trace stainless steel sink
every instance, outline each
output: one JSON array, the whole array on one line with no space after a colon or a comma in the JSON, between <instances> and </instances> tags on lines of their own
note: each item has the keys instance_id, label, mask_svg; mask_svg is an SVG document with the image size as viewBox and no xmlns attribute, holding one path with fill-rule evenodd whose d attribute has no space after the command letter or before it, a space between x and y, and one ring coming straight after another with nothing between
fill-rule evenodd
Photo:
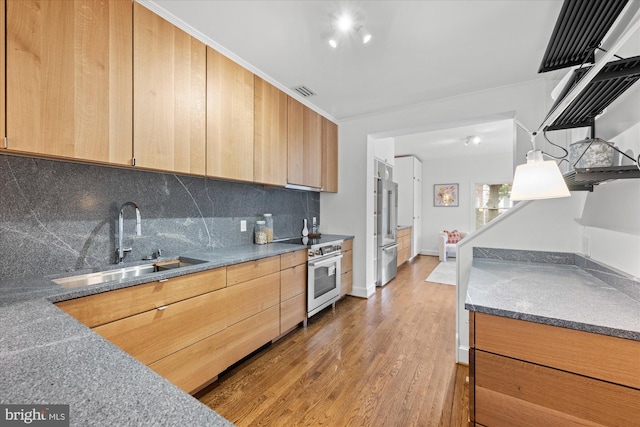
<instances>
[{"instance_id":1,"label":"stainless steel sink","mask_svg":"<svg viewBox=\"0 0 640 427\"><path fill-rule=\"evenodd\" d=\"M122 268L61 278L51 280L64 288L74 288L104 283L106 282L133 278L143 276L157 272L187 267L206 262L193 260L185 261L179 259L175 260Z\"/></svg>"}]
</instances>

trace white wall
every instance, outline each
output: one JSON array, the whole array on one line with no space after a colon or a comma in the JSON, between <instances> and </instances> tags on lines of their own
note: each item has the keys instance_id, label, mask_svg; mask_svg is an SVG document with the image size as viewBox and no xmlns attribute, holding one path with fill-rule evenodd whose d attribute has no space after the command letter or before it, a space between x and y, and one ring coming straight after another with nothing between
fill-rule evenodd
<instances>
[{"instance_id":1,"label":"white wall","mask_svg":"<svg viewBox=\"0 0 640 427\"><path fill-rule=\"evenodd\" d=\"M536 80L421 104L382 113L345 120L339 123L339 190L337 194L321 193L321 212L323 232L351 234L355 236L353 254L353 295L367 297L375 292L373 264L373 217L367 213L373 212L373 180L368 178L373 176L374 140L392 136L398 132L415 133L410 130L437 124L468 120L482 116L503 115L505 119L513 116L510 112L515 111L518 119L531 129L537 127L546 113L546 84L544 80ZM515 158L522 162L526 153L530 149L528 135L519 131Z\"/></svg>"},{"instance_id":2,"label":"white wall","mask_svg":"<svg viewBox=\"0 0 640 427\"><path fill-rule=\"evenodd\" d=\"M393 138L382 138L374 141L374 157L381 160L390 165L394 167L395 159L395 146Z\"/></svg>"},{"instance_id":3,"label":"white wall","mask_svg":"<svg viewBox=\"0 0 640 427\"><path fill-rule=\"evenodd\" d=\"M640 179L629 179L606 183L595 187L593 193L588 194L581 220L583 226L584 254L596 260L636 277L640 278ZM633 87L611 106L603 116L596 120L596 136L615 143L623 151L632 151L636 159L640 153L640 84L636 83Z\"/></svg>"},{"instance_id":4,"label":"white wall","mask_svg":"<svg viewBox=\"0 0 640 427\"><path fill-rule=\"evenodd\" d=\"M482 183L492 184L512 182L513 174L512 153L507 154L477 157L462 157L455 159L432 159L423 161L423 171L422 175L423 185L422 245L421 253L431 255L438 255L438 233L444 229L471 232L475 230L475 199L474 195L475 184ZM446 183L459 183L459 207L434 207L433 202L434 184L443 184Z\"/></svg>"},{"instance_id":5,"label":"white wall","mask_svg":"<svg viewBox=\"0 0 640 427\"><path fill-rule=\"evenodd\" d=\"M579 222L586 198L586 192L575 192L568 198L520 202L517 206L462 241L458 247L457 270L457 338L458 360L468 364L468 313L464 308L473 256L473 247L486 247L543 251L570 252L575 253L580 252L581 242L581 227Z\"/></svg>"}]
</instances>

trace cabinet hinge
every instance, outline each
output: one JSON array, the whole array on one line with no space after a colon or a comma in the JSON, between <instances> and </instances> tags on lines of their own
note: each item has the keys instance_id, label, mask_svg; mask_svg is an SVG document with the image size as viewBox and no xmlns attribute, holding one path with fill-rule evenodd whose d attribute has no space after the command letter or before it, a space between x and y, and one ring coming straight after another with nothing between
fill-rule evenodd
<instances>
[{"instance_id":1,"label":"cabinet hinge","mask_svg":"<svg viewBox=\"0 0 640 427\"><path fill-rule=\"evenodd\" d=\"M136 160L134 156L131 161L132 166L136 166Z\"/></svg>"},{"instance_id":2,"label":"cabinet hinge","mask_svg":"<svg viewBox=\"0 0 640 427\"><path fill-rule=\"evenodd\" d=\"M3 146L6 150L8 147L8 138L5 136L3 139Z\"/></svg>"}]
</instances>

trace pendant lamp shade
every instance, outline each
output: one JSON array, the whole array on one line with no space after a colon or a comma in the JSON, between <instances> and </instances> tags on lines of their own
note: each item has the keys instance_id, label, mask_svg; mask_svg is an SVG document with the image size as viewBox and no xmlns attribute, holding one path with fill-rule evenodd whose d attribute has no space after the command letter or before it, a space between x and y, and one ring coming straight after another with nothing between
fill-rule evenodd
<instances>
[{"instance_id":1,"label":"pendant lamp shade","mask_svg":"<svg viewBox=\"0 0 640 427\"><path fill-rule=\"evenodd\" d=\"M510 200L531 200L570 197L571 195L560 171L555 161L543 161L541 150L532 150L527 155L527 163L516 167L511 193Z\"/></svg>"}]
</instances>

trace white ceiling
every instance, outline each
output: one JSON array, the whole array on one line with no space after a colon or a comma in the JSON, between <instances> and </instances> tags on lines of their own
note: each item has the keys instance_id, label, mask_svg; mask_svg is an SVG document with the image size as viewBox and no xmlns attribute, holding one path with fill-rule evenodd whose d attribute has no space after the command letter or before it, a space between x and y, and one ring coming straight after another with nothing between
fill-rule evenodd
<instances>
[{"instance_id":1,"label":"white ceiling","mask_svg":"<svg viewBox=\"0 0 640 427\"><path fill-rule=\"evenodd\" d=\"M241 63L250 64L256 72L288 89L303 84L318 94L307 100L323 112L337 120L393 109L409 105L539 78L537 70L562 4L562 0L517 0L335 1L270 1L140 0L166 17L172 15L174 22L194 30L190 32L207 42L212 41ZM328 46L327 39L332 32L331 17L348 10L374 35L368 45L360 44L352 33L336 50Z\"/></svg>"},{"instance_id":2,"label":"white ceiling","mask_svg":"<svg viewBox=\"0 0 640 427\"><path fill-rule=\"evenodd\" d=\"M472 157L512 153L514 142L514 119L484 122L465 126L454 127L426 132L394 137L396 156L407 155L414 155L421 160L450 158L455 157ZM469 143L465 145L466 137L476 135L481 138L480 144Z\"/></svg>"}]
</instances>

